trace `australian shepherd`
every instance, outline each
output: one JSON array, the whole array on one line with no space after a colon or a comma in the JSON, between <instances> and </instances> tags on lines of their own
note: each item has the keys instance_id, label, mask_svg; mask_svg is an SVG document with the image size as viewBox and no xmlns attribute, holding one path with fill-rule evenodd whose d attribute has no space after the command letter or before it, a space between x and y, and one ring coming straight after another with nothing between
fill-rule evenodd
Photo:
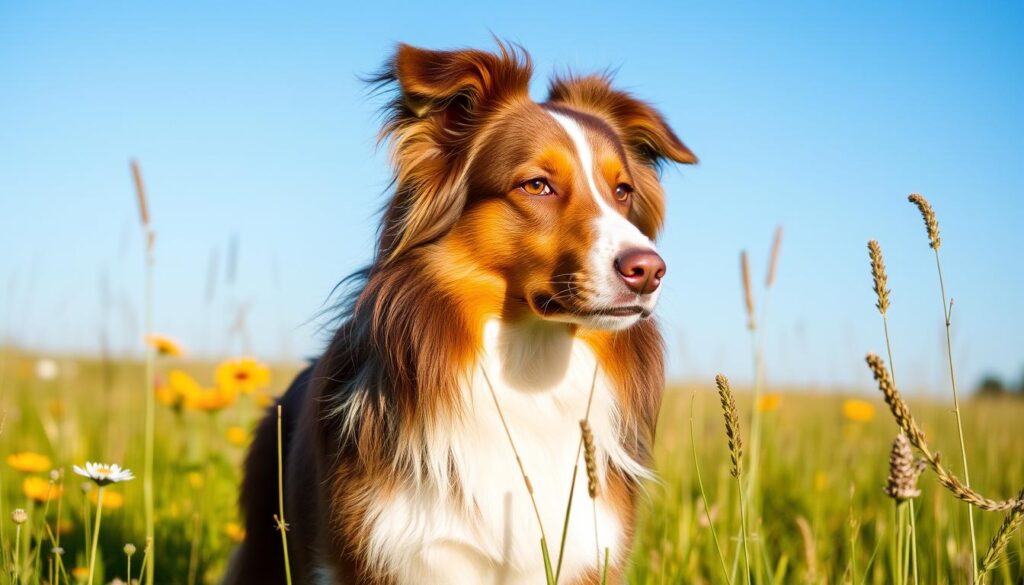
<instances>
[{"instance_id":1,"label":"australian shepherd","mask_svg":"<svg viewBox=\"0 0 1024 585\"><path fill-rule=\"evenodd\" d=\"M391 95L380 137L389 144L394 175L393 192L384 210L373 262L354 277L333 338L323 355L295 381L279 402L283 407L284 493L289 559L294 582L304 584L543 584L547 576L540 543L544 536L559 584L598 583L607 548L609 582L620 582L631 543L638 492L646 476L664 381L662 340L652 316L667 267L653 244L664 220L665 199L658 172L665 162L694 163L696 158L650 105L612 87L607 76L554 78L544 103L530 99L531 60L522 50L499 44L495 53L473 50L433 51L402 45L372 83ZM278 511L276 413L269 414L259 427L247 459L240 498L248 534L233 558L227 579L229 585L284 584L282 541L273 519ZM591 503L581 449L581 418L591 428L596 499ZM572 489L575 499L567 521L565 512Z\"/></svg>"}]
</instances>

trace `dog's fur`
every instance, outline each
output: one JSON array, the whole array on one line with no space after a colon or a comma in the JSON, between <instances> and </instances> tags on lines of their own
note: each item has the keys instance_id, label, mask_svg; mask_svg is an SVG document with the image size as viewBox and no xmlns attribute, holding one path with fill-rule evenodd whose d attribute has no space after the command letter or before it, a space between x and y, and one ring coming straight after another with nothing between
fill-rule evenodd
<instances>
[{"instance_id":1,"label":"dog's fur","mask_svg":"<svg viewBox=\"0 0 1024 585\"><path fill-rule=\"evenodd\" d=\"M610 552L610 581L618 582L630 546L636 497L648 463L663 383L662 340L650 316L659 292L646 286L638 292L624 285L618 258L628 248L654 254L652 242L663 223L664 201L657 170L663 161L694 163L695 158L651 106L611 87L606 77L566 77L552 81L547 102L536 104L528 96L531 65L526 53L499 44L499 51L429 51L402 45L374 83L394 93L381 136L389 142L394 168L394 193L385 209L374 262L353 278L335 336L321 358L297 378L283 398L286 511L291 568L297 584L543 583L540 518L555 563L580 439L579 421L589 414L598 464L599 491L594 508L588 498L586 472L579 473L561 568L561 583L598 582L598 550ZM271 412L259 427L248 457L241 501L248 533L230 567L227 584L284 583L281 541L272 518L277 511L276 416ZM538 505L534 512L501 418L513 437Z\"/></svg>"}]
</instances>

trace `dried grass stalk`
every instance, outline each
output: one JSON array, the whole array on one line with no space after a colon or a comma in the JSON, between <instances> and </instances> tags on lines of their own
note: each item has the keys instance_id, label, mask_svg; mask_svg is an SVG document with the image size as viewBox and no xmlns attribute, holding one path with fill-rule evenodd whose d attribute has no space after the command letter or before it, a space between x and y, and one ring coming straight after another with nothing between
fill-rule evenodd
<instances>
[{"instance_id":1,"label":"dried grass stalk","mask_svg":"<svg viewBox=\"0 0 1024 585\"><path fill-rule=\"evenodd\" d=\"M890 497L898 502L916 498L921 493L917 486L918 478L927 465L924 460L914 458L910 442L905 434L901 431L894 440L890 454L889 473L884 491Z\"/></svg>"},{"instance_id":2,"label":"dried grass stalk","mask_svg":"<svg viewBox=\"0 0 1024 585\"><path fill-rule=\"evenodd\" d=\"M985 575L995 567L998 557L1005 548L1014 534L1024 522L1024 489L1022 489L1017 498L1018 504L1008 513L999 529L992 539L989 548L983 561L979 576L979 583L984 581Z\"/></svg>"},{"instance_id":3,"label":"dried grass stalk","mask_svg":"<svg viewBox=\"0 0 1024 585\"><path fill-rule=\"evenodd\" d=\"M923 218L930 242L930 247L937 251L941 245L941 240L939 234L939 228L936 216L934 210L929 202L921 194L913 193L908 196L908 201L917 206Z\"/></svg>"},{"instance_id":4,"label":"dried grass stalk","mask_svg":"<svg viewBox=\"0 0 1024 585\"><path fill-rule=\"evenodd\" d=\"M781 225L776 228L774 236L766 279L766 288L770 288L773 286L775 278L778 259L781 247L783 232L783 230Z\"/></svg>"},{"instance_id":5,"label":"dried grass stalk","mask_svg":"<svg viewBox=\"0 0 1024 585\"><path fill-rule=\"evenodd\" d=\"M130 165L136 190L140 216L140 220L143 227L149 228L149 216L147 200L141 170L137 160L131 160Z\"/></svg>"},{"instance_id":6,"label":"dried grass stalk","mask_svg":"<svg viewBox=\"0 0 1024 585\"><path fill-rule=\"evenodd\" d=\"M733 477L738 478L741 471L741 463L743 446L740 431L739 419L734 396L727 377L719 373L716 377L716 384L720 398L724 417L732 468L731 473Z\"/></svg>"},{"instance_id":7,"label":"dried grass stalk","mask_svg":"<svg viewBox=\"0 0 1024 585\"><path fill-rule=\"evenodd\" d=\"M754 330L756 326L754 299L750 273L748 255L745 250L741 252L741 271L744 294L745 307L748 319L747 326L749 330Z\"/></svg>"},{"instance_id":8,"label":"dried grass stalk","mask_svg":"<svg viewBox=\"0 0 1024 585\"><path fill-rule=\"evenodd\" d=\"M889 297L890 291L887 287L887 276L884 261L879 243L875 240L870 240L868 243L869 254L871 261L871 271L873 278L873 286L877 299L876 306L882 315L885 315L889 307Z\"/></svg>"},{"instance_id":9,"label":"dried grass stalk","mask_svg":"<svg viewBox=\"0 0 1024 585\"><path fill-rule=\"evenodd\" d=\"M590 498L595 499L598 494L598 482L596 456L593 434L588 421L584 419L579 422L584 446L584 457L588 482L588 491Z\"/></svg>"},{"instance_id":10,"label":"dried grass stalk","mask_svg":"<svg viewBox=\"0 0 1024 585\"><path fill-rule=\"evenodd\" d=\"M941 485L959 499L987 511L1007 511L1022 503L1021 499L997 500L987 498L964 484L965 483L944 467L941 463L939 454L932 452L926 441L924 433L914 419L907 405L894 385L883 360L874 353L867 354L866 360L879 387L899 427L906 435L911 444L918 449L936 474Z\"/></svg>"}]
</instances>

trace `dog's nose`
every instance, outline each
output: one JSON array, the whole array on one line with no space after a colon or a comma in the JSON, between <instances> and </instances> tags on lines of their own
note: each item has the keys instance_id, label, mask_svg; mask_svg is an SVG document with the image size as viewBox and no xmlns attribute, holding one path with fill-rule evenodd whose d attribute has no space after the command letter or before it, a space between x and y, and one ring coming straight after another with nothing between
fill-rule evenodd
<instances>
[{"instance_id":1,"label":"dog's nose","mask_svg":"<svg viewBox=\"0 0 1024 585\"><path fill-rule=\"evenodd\" d=\"M621 278L628 288L638 294L646 294L654 292L659 286L662 278L666 271L666 263L654 250L637 248L624 251L615 259L615 266Z\"/></svg>"}]
</instances>

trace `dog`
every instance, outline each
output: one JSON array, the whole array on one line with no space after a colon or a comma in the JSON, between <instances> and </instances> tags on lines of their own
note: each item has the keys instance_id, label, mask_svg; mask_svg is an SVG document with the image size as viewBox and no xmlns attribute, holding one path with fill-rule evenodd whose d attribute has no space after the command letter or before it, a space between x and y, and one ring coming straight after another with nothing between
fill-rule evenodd
<instances>
[{"instance_id":1,"label":"dog","mask_svg":"<svg viewBox=\"0 0 1024 585\"><path fill-rule=\"evenodd\" d=\"M612 86L607 76L555 77L542 104L530 99L531 60L525 50L499 42L496 50L433 51L402 44L371 83L389 97L380 138L389 145L394 177L371 265L351 277L334 336L321 357L297 378L282 398L284 466L283 478L288 555L294 582L308 584L538 584L546 581L542 537L559 583L577 584L621 581L635 523L635 504L647 471L664 381L662 337L651 317L667 267L653 243L664 221L665 199L658 172L665 163L696 163L696 158L653 107ZM226 584L285 583L282 541L278 528L277 412L270 411L257 430L247 458L240 498L247 534L230 563ZM590 438L583 449L580 420L588 422Z\"/></svg>"}]
</instances>

